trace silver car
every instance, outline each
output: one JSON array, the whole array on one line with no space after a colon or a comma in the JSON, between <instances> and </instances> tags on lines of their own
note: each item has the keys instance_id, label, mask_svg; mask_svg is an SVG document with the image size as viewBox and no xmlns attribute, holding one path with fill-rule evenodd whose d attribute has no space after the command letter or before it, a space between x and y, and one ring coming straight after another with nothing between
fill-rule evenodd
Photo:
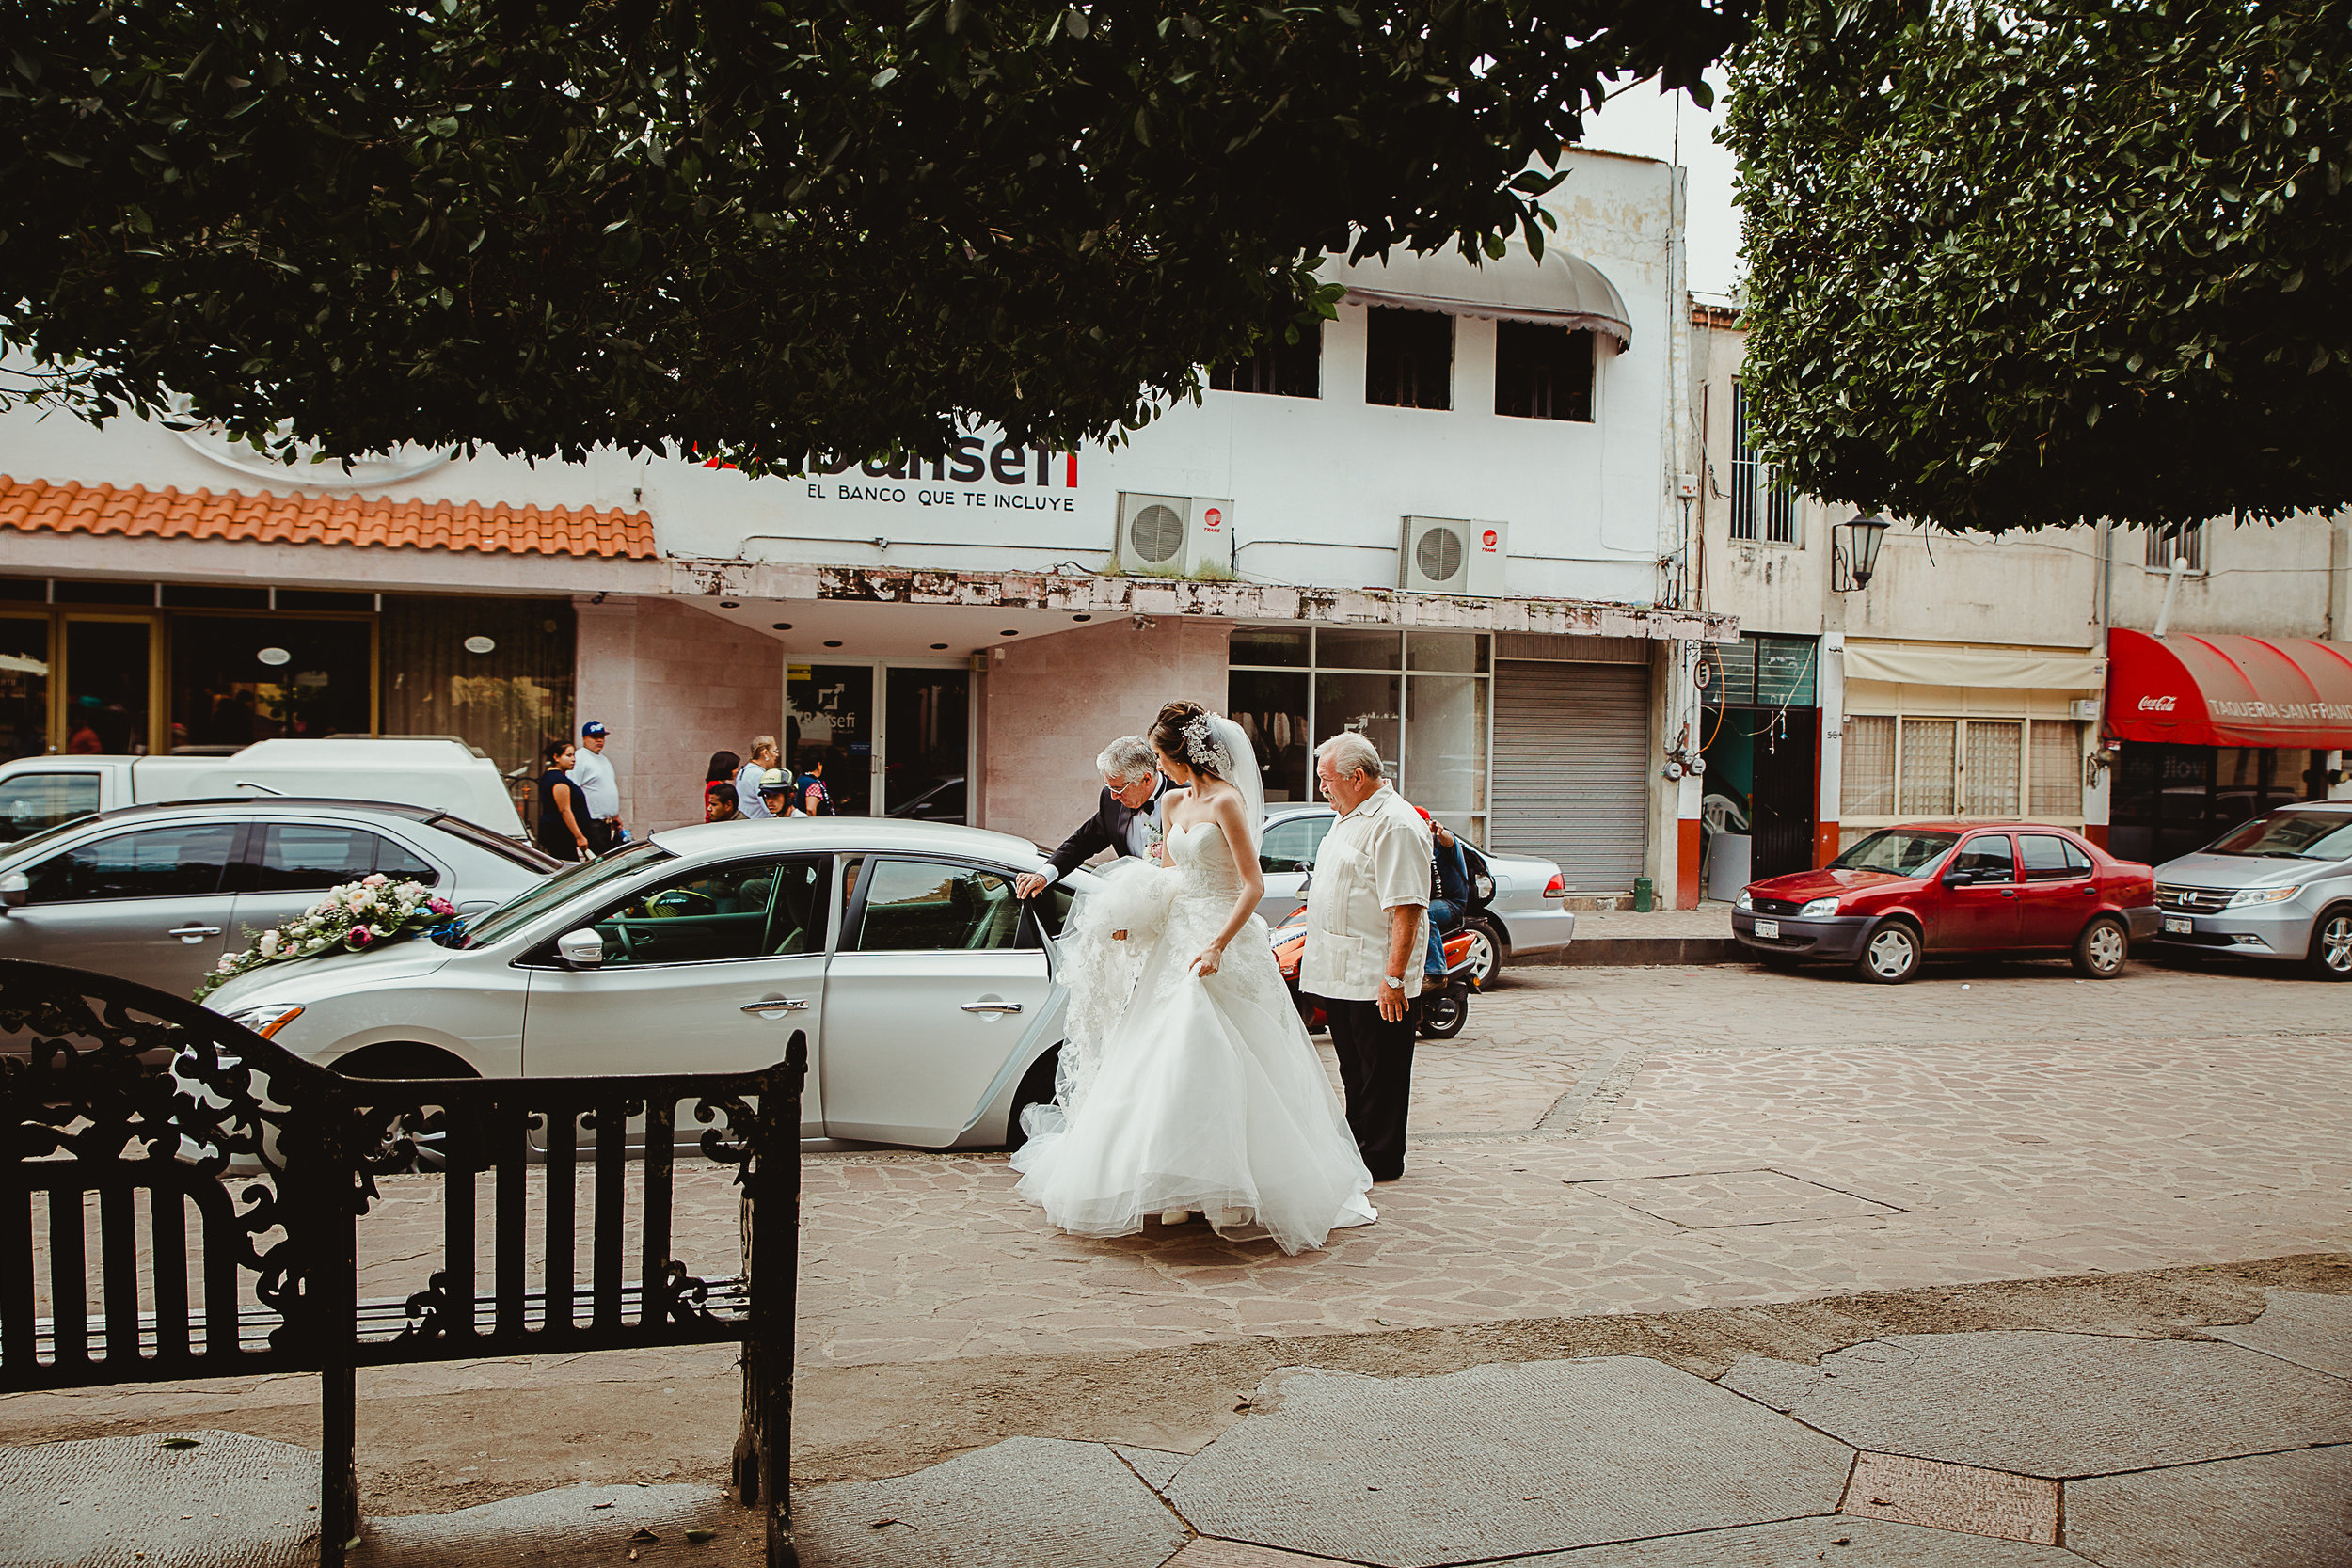
<instances>
[{"instance_id":1,"label":"silver car","mask_svg":"<svg viewBox=\"0 0 2352 1568\"><path fill-rule=\"evenodd\" d=\"M1051 1099L1065 999L1044 927L1067 903L1061 890L1025 904L1013 894L1014 878L1045 863L1026 841L966 827L849 817L795 818L685 826L563 871L516 900L453 931L246 973L212 994L206 1004L310 1060L357 1075L522 1077L745 1070L775 1064L795 1031L809 1039L803 1135L937 1147L1003 1144L1025 1105Z\"/></svg>"},{"instance_id":2,"label":"silver car","mask_svg":"<svg viewBox=\"0 0 2352 1568\"><path fill-rule=\"evenodd\" d=\"M2201 850L2166 863L2155 871L2160 925L2155 940L2162 949L2301 962L2314 978L2352 980L2352 800L2291 804L2243 824Z\"/></svg>"},{"instance_id":3,"label":"silver car","mask_svg":"<svg viewBox=\"0 0 2352 1568\"><path fill-rule=\"evenodd\" d=\"M0 849L0 957L44 961L114 974L184 996L225 954L246 946L246 936L297 915L335 886L377 872L423 882L464 911L487 911L543 880L560 863L511 838L433 809L377 803L269 797L134 806L68 822Z\"/></svg>"},{"instance_id":4,"label":"silver car","mask_svg":"<svg viewBox=\"0 0 2352 1568\"><path fill-rule=\"evenodd\" d=\"M1568 946L1575 931L1576 914L1565 907L1563 872L1556 863L1545 860L1483 851L1463 839L1462 846L1470 869L1476 911L1469 923L1473 935L1472 977L1483 990L1501 964L1514 958L1555 953ZM1327 804L1303 802L1269 808L1261 856L1266 892L1259 909L1269 927L1279 927L1301 902L1306 876L1298 867L1312 865L1323 840L1338 817Z\"/></svg>"}]
</instances>

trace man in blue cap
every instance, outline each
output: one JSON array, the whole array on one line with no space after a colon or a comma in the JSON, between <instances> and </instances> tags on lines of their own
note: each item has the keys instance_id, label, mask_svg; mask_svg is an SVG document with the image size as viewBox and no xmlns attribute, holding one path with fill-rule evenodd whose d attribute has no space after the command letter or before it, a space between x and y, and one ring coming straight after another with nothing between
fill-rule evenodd
<instances>
[{"instance_id":1,"label":"man in blue cap","mask_svg":"<svg viewBox=\"0 0 2352 1568\"><path fill-rule=\"evenodd\" d=\"M603 755L610 735L603 722L591 721L581 725L581 743L569 776L580 788L589 820L583 825L592 853L599 855L609 852L625 837L620 817L620 796L614 766Z\"/></svg>"}]
</instances>

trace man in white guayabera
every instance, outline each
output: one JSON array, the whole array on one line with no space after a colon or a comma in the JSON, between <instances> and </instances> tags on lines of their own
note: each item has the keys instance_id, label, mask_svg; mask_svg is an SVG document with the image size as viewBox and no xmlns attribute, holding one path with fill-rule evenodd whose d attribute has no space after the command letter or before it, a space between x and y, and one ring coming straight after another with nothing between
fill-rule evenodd
<instances>
[{"instance_id":1,"label":"man in white guayabera","mask_svg":"<svg viewBox=\"0 0 2352 1568\"><path fill-rule=\"evenodd\" d=\"M1015 880L1015 891L1021 898L1031 898L1106 848L1118 856L1148 858L1160 834L1158 808L1169 783L1159 771L1151 745L1140 736L1125 736L1108 744L1095 760L1104 783L1094 812L1050 855L1048 872L1024 874Z\"/></svg>"},{"instance_id":2,"label":"man in white guayabera","mask_svg":"<svg viewBox=\"0 0 2352 1568\"><path fill-rule=\"evenodd\" d=\"M1323 742L1314 752L1319 787L1340 816L1318 849L1305 912L1307 930L1299 990L1321 1002L1341 1069L1349 1126L1375 1181L1395 1181L1403 1173L1416 1022L1415 1005L1422 985L1432 850L1429 828L1385 779L1377 749L1360 734L1346 731Z\"/></svg>"}]
</instances>

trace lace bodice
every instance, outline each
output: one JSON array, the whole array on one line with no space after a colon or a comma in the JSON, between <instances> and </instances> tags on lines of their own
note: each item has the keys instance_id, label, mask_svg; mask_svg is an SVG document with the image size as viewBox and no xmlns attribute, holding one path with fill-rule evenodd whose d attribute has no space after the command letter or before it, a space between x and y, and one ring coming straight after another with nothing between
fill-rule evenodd
<instances>
[{"instance_id":1,"label":"lace bodice","mask_svg":"<svg viewBox=\"0 0 2352 1568\"><path fill-rule=\"evenodd\" d=\"M1231 902L1239 891L1240 881L1220 824L1212 820L1188 824L1167 833L1168 852L1179 880L1175 895L1180 898L1213 897Z\"/></svg>"}]
</instances>

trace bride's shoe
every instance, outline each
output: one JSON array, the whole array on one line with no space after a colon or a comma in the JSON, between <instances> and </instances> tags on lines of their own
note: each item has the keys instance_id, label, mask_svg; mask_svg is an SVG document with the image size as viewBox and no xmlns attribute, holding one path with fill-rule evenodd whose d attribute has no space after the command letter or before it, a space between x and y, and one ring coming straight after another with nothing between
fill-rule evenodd
<instances>
[{"instance_id":1,"label":"bride's shoe","mask_svg":"<svg viewBox=\"0 0 2352 1568\"><path fill-rule=\"evenodd\" d=\"M1251 1217L1249 1210L1220 1208L1205 1212L1204 1217L1212 1229L1219 1231L1237 1228L1248 1223Z\"/></svg>"},{"instance_id":2,"label":"bride's shoe","mask_svg":"<svg viewBox=\"0 0 2352 1568\"><path fill-rule=\"evenodd\" d=\"M1163 1227L1176 1227L1188 1223L1192 1217L1192 1213L1189 1210L1176 1209L1163 1212L1159 1217Z\"/></svg>"}]
</instances>

